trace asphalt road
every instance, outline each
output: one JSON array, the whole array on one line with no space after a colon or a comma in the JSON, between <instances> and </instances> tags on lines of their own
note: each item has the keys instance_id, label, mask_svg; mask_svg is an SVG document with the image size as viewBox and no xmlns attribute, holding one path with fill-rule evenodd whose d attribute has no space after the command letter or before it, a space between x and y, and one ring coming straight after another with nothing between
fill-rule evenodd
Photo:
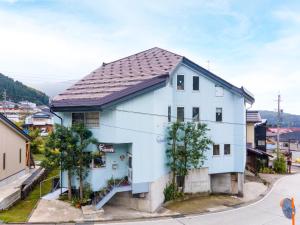
<instances>
[{"instance_id":1,"label":"asphalt road","mask_svg":"<svg viewBox=\"0 0 300 225\"><path fill-rule=\"evenodd\" d=\"M139 225L291 225L292 221L284 217L280 205L280 200L287 197L294 197L296 209L296 225L300 224L300 174L293 175L287 176L281 179L275 184L273 188L263 199L253 204L243 207L222 212L202 215L196 215L179 218L174 218L158 219L129 222L124 222L108 223L106 224L130 225L128 224ZM297 209L299 213L297 215Z\"/></svg>"}]
</instances>

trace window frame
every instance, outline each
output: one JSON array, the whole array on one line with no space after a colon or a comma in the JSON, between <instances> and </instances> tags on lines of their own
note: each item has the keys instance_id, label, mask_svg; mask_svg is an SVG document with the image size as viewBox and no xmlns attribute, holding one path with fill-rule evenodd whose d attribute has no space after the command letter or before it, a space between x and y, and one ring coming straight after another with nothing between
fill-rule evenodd
<instances>
[{"instance_id":1,"label":"window frame","mask_svg":"<svg viewBox=\"0 0 300 225\"><path fill-rule=\"evenodd\" d=\"M224 155L228 155L227 156L231 155L231 144L224 144ZM226 145L228 147L229 145L229 153L226 152ZM228 150L228 149L227 148L227 150Z\"/></svg>"},{"instance_id":2,"label":"window frame","mask_svg":"<svg viewBox=\"0 0 300 225\"><path fill-rule=\"evenodd\" d=\"M200 122L200 107L194 106L192 108L192 122ZM196 120L194 120L194 109L198 109L198 119Z\"/></svg>"},{"instance_id":3,"label":"window frame","mask_svg":"<svg viewBox=\"0 0 300 225\"><path fill-rule=\"evenodd\" d=\"M200 90L200 77L198 76L192 76L192 87L193 85L192 90L195 92L199 92ZM196 91L194 88L194 78L197 78L198 80L198 88Z\"/></svg>"},{"instance_id":4,"label":"window frame","mask_svg":"<svg viewBox=\"0 0 300 225\"><path fill-rule=\"evenodd\" d=\"M213 156L220 156L221 155L220 148L220 144L213 144ZM218 146L218 154L215 154L215 147Z\"/></svg>"},{"instance_id":5,"label":"window frame","mask_svg":"<svg viewBox=\"0 0 300 225\"><path fill-rule=\"evenodd\" d=\"M215 97L224 97L224 88L220 85L215 85ZM218 90L223 90L222 91L221 95L217 93L219 92L218 91L217 92L218 88L222 88Z\"/></svg>"},{"instance_id":6,"label":"window frame","mask_svg":"<svg viewBox=\"0 0 300 225\"><path fill-rule=\"evenodd\" d=\"M168 117L167 115L168 119L168 122L171 122L172 121L172 117L171 106L168 106Z\"/></svg>"},{"instance_id":7,"label":"window frame","mask_svg":"<svg viewBox=\"0 0 300 225\"><path fill-rule=\"evenodd\" d=\"M82 114L83 116L83 123L85 127L89 129L98 128L100 127L100 112L98 111L93 111L89 112L72 112L71 116L72 126L75 125L73 117L74 114ZM91 126L87 124L87 114L89 113L96 113L98 116L98 121L97 126Z\"/></svg>"},{"instance_id":8,"label":"window frame","mask_svg":"<svg viewBox=\"0 0 300 225\"><path fill-rule=\"evenodd\" d=\"M177 91L184 91L185 89L185 78L184 74L177 74L176 79L176 87ZM179 76L182 77L183 77L183 89L178 89L179 85L178 84L179 78L178 80Z\"/></svg>"},{"instance_id":9,"label":"window frame","mask_svg":"<svg viewBox=\"0 0 300 225\"><path fill-rule=\"evenodd\" d=\"M215 118L216 122L223 122L223 108L221 107L216 107L215 116ZM219 113L218 110L221 109L221 120L217 119L219 118L218 113Z\"/></svg>"},{"instance_id":10,"label":"window frame","mask_svg":"<svg viewBox=\"0 0 300 225\"><path fill-rule=\"evenodd\" d=\"M185 107L183 106L177 106L176 111L176 118L177 122L184 122L185 120ZM181 108L183 109L183 120L181 121L179 121L178 113L178 109Z\"/></svg>"}]
</instances>

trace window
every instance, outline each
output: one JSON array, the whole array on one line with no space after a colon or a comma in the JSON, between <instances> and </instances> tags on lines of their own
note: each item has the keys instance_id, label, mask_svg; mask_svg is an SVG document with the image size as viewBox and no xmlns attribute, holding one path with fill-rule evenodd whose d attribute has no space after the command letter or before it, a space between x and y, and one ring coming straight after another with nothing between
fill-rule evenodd
<instances>
[{"instance_id":1,"label":"window","mask_svg":"<svg viewBox=\"0 0 300 225\"><path fill-rule=\"evenodd\" d=\"M213 147L213 155L220 155L220 145L216 144L214 144Z\"/></svg>"},{"instance_id":2,"label":"window","mask_svg":"<svg viewBox=\"0 0 300 225\"><path fill-rule=\"evenodd\" d=\"M19 163L23 162L22 161L22 149L19 149Z\"/></svg>"},{"instance_id":3,"label":"window","mask_svg":"<svg viewBox=\"0 0 300 225\"><path fill-rule=\"evenodd\" d=\"M96 168L101 168L106 167L106 156L104 152L100 152L96 154L95 154L93 158L93 167Z\"/></svg>"},{"instance_id":4,"label":"window","mask_svg":"<svg viewBox=\"0 0 300 225\"><path fill-rule=\"evenodd\" d=\"M184 107L177 107L177 121L180 122L184 122Z\"/></svg>"},{"instance_id":5,"label":"window","mask_svg":"<svg viewBox=\"0 0 300 225\"><path fill-rule=\"evenodd\" d=\"M230 155L231 151L231 147L230 144L224 144L224 155Z\"/></svg>"},{"instance_id":6,"label":"window","mask_svg":"<svg viewBox=\"0 0 300 225\"><path fill-rule=\"evenodd\" d=\"M222 122L222 108L216 108L216 121L218 122Z\"/></svg>"},{"instance_id":7,"label":"window","mask_svg":"<svg viewBox=\"0 0 300 225\"><path fill-rule=\"evenodd\" d=\"M258 140L258 146L265 146L265 140ZM288 143L287 146L284 147L288 147Z\"/></svg>"},{"instance_id":8,"label":"window","mask_svg":"<svg viewBox=\"0 0 300 225\"><path fill-rule=\"evenodd\" d=\"M184 75L177 75L177 90L184 90Z\"/></svg>"},{"instance_id":9,"label":"window","mask_svg":"<svg viewBox=\"0 0 300 225\"><path fill-rule=\"evenodd\" d=\"M99 112L88 112L86 113L72 113L72 125L77 124L83 123L87 128L90 128L99 127Z\"/></svg>"},{"instance_id":10,"label":"window","mask_svg":"<svg viewBox=\"0 0 300 225\"><path fill-rule=\"evenodd\" d=\"M215 96L218 97L223 97L224 93L223 87L219 86L220 85L215 85Z\"/></svg>"},{"instance_id":11,"label":"window","mask_svg":"<svg viewBox=\"0 0 300 225\"><path fill-rule=\"evenodd\" d=\"M192 110L192 116L193 122L199 122L200 118L199 113L199 107L193 107Z\"/></svg>"},{"instance_id":12,"label":"window","mask_svg":"<svg viewBox=\"0 0 300 225\"><path fill-rule=\"evenodd\" d=\"M99 112L87 112L89 113L85 113L85 123L86 127L91 128L95 127L99 127Z\"/></svg>"},{"instance_id":13,"label":"window","mask_svg":"<svg viewBox=\"0 0 300 225\"><path fill-rule=\"evenodd\" d=\"M168 122L171 122L171 106L168 106Z\"/></svg>"},{"instance_id":14,"label":"window","mask_svg":"<svg viewBox=\"0 0 300 225\"><path fill-rule=\"evenodd\" d=\"M5 170L6 166L6 153L3 153L3 170Z\"/></svg>"},{"instance_id":15,"label":"window","mask_svg":"<svg viewBox=\"0 0 300 225\"><path fill-rule=\"evenodd\" d=\"M84 113L72 113L72 125L83 123L84 125Z\"/></svg>"},{"instance_id":16,"label":"window","mask_svg":"<svg viewBox=\"0 0 300 225\"><path fill-rule=\"evenodd\" d=\"M195 91L199 91L199 76L193 76L193 90Z\"/></svg>"}]
</instances>

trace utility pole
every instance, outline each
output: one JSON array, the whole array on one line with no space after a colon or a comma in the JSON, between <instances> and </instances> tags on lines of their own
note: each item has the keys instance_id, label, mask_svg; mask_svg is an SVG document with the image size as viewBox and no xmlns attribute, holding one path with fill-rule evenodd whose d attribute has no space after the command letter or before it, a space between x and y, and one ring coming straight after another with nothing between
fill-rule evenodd
<instances>
[{"instance_id":1,"label":"utility pole","mask_svg":"<svg viewBox=\"0 0 300 225\"><path fill-rule=\"evenodd\" d=\"M279 141L280 135L279 130L280 126L281 110L280 108L281 96L282 95L278 94L277 105L277 158L279 158L280 150Z\"/></svg>"}]
</instances>

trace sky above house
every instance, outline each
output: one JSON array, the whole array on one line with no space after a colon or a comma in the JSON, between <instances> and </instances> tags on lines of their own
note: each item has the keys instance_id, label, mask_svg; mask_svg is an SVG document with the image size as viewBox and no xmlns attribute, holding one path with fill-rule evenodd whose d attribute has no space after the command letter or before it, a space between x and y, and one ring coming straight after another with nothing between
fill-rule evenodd
<instances>
[{"instance_id":1,"label":"sky above house","mask_svg":"<svg viewBox=\"0 0 300 225\"><path fill-rule=\"evenodd\" d=\"M192 1L162 0L141 1L111 0L107 1L85 0L50 0L0 0L0 72L28 84L33 83L58 82L79 79L100 66L104 62L109 62L155 46L163 48L185 56L195 62L237 86L244 86L254 94L256 99L253 109L261 109L272 110L276 108L276 100L278 93L282 95L282 105L285 112L300 114L300 106L299 102L300 90L300 1L263 0L251 1L229 0L198 0Z\"/></svg>"}]
</instances>

